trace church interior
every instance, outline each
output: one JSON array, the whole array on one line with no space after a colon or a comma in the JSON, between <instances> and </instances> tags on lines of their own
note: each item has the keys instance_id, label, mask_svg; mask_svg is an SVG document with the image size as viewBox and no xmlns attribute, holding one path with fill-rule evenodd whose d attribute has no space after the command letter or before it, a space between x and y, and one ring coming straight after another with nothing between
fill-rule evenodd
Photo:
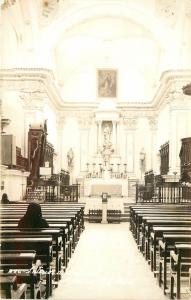
<instances>
[{"instance_id":1,"label":"church interior","mask_svg":"<svg viewBox=\"0 0 191 300\"><path fill-rule=\"evenodd\" d=\"M0 179L1 187L0 226L0 289L2 299L31 299L96 300L191 299L191 118L191 0L0 0L0 119L1 123L0 148ZM18 222L28 210L31 203L38 203L39 215L47 220L49 226L34 225L19 229Z\"/></svg>"}]
</instances>

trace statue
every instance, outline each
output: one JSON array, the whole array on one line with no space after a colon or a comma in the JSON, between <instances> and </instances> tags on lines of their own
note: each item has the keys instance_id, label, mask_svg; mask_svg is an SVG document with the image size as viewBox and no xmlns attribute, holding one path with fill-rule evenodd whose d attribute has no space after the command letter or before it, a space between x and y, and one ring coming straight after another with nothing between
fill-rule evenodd
<instances>
[{"instance_id":1,"label":"statue","mask_svg":"<svg viewBox=\"0 0 191 300\"><path fill-rule=\"evenodd\" d=\"M112 146L111 137L111 130L109 126L107 124L104 128L103 132L104 138L103 145L101 151L102 156L104 161L105 166L108 165L109 165L110 159L111 154L115 151L114 150Z\"/></svg>"},{"instance_id":2,"label":"statue","mask_svg":"<svg viewBox=\"0 0 191 300\"><path fill-rule=\"evenodd\" d=\"M113 147L112 149L112 144L109 140L109 142L105 144L103 144L103 149L102 147L101 154L102 154L105 165L108 165L110 161L110 157L111 155L114 151Z\"/></svg>"},{"instance_id":3,"label":"statue","mask_svg":"<svg viewBox=\"0 0 191 300\"><path fill-rule=\"evenodd\" d=\"M71 147L67 153L68 168L70 169L74 168L73 167L74 153L72 148Z\"/></svg>"},{"instance_id":4,"label":"statue","mask_svg":"<svg viewBox=\"0 0 191 300\"><path fill-rule=\"evenodd\" d=\"M108 125L106 125L103 131L104 137L104 143L108 141L110 141L111 131Z\"/></svg>"}]
</instances>

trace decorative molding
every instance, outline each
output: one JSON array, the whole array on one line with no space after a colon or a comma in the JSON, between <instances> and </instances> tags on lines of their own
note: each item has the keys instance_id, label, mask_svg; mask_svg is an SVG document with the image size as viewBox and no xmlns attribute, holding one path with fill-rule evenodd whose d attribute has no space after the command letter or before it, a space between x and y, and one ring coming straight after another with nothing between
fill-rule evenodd
<instances>
[{"instance_id":1,"label":"decorative molding","mask_svg":"<svg viewBox=\"0 0 191 300\"><path fill-rule=\"evenodd\" d=\"M157 15L158 15L167 23L171 26L173 27L175 25L176 19L176 0L156 0L156 9Z\"/></svg>"},{"instance_id":2,"label":"decorative molding","mask_svg":"<svg viewBox=\"0 0 191 300\"><path fill-rule=\"evenodd\" d=\"M45 93L48 101L53 105L55 109L62 110L63 108L63 101L61 97L56 84L55 79L51 70L42 68L16 68L14 69L4 69L0 70L0 90L3 89L13 90L18 90L18 91L27 89L29 91L39 90L40 86L40 91Z\"/></svg>"},{"instance_id":3,"label":"decorative molding","mask_svg":"<svg viewBox=\"0 0 191 300\"><path fill-rule=\"evenodd\" d=\"M3 0L3 4L1 4L1 9L6 9L10 7L16 3L16 0Z\"/></svg>"},{"instance_id":4,"label":"decorative molding","mask_svg":"<svg viewBox=\"0 0 191 300\"><path fill-rule=\"evenodd\" d=\"M93 114L84 114L86 113L78 115L78 122L81 129L89 129L93 122Z\"/></svg>"},{"instance_id":5,"label":"decorative molding","mask_svg":"<svg viewBox=\"0 0 191 300\"><path fill-rule=\"evenodd\" d=\"M155 130L157 130L158 126L158 121L157 117L149 117L148 120L150 128L152 131Z\"/></svg>"},{"instance_id":6,"label":"decorative molding","mask_svg":"<svg viewBox=\"0 0 191 300\"><path fill-rule=\"evenodd\" d=\"M191 70L175 70L173 71L167 71L162 73L160 80L160 84L151 104L151 105L156 111L160 111L163 107L165 105L170 102L168 100L173 101L176 97L172 97L173 91L177 90L175 91L180 94L179 95L183 94L182 87L189 83L190 82L191 74Z\"/></svg>"},{"instance_id":7,"label":"decorative molding","mask_svg":"<svg viewBox=\"0 0 191 300\"><path fill-rule=\"evenodd\" d=\"M120 115L121 119L135 118L152 117L154 113L155 115L155 110L151 109L153 110L147 110L144 108L137 109L135 108L131 110L127 110L127 107L123 108L122 106L121 109Z\"/></svg>"},{"instance_id":8,"label":"decorative molding","mask_svg":"<svg viewBox=\"0 0 191 300\"><path fill-rule=\"evenodd\" d=\"M127 130L136 130L137 126L137 118L132 118L126 119L125 117L123 120L123 124L125 125Z\"/></svg>"},{"instance_id":9,"label":"decorative molding","mask_svg":"<svg viewBox=\"0 0 191 300\"><path fill-rule=\"evenodd\" d=\"M38 68L19 68L15 69L4 69L0 70L0 90L16 90L20 92L34 93L38 91L42 94L44 99L57 111L62 112L67 116L73 116L75 117L84 113L94 113L99 106L98 101L84 102L64 102L61 96L54 77L52 71L48 69ZM173 71L167 71L163 73L160 79L160 85L157 90L152 102L145 103L143 102L118 102L116 105L117 112L118 110L122 118L147 117L152 117L157 111L157 115L163 107L168 103L174 101L178 98L184 99L188 99L183 93L182 89L186 84L190 83L191 74L191 70L177 70Z\"/></svg>"},{"instance_id":10,"label":"decorative molding","mask_svg":"<svg viewBox=\"0 0 191 300\"><path fill-rule=\"evenodd\" d=\"M62 131L66 122L66 118L63 116L59 116L56 121L56 126L58 131Z\"/></svg>"},{"instance_id":11,"label":"decorative molding","mask_svg":"<svg viewBox=\"0 0 191 300\"><path fill-rule=\"evenodd\" d=\"M21 92L19 97L24 109L27 110L43 110L45 102L45 99L43 99L43 93L41 91L37 90L38 91L31 91L33 92L27 91L23 91Z\"/></svg>"}]
</instances>

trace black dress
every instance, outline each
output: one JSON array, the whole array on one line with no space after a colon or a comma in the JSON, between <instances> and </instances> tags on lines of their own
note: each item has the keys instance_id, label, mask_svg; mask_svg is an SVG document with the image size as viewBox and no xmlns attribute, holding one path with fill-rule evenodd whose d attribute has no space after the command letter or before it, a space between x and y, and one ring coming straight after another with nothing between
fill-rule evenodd
<instances>
[{"instance_id":1,"label":"black dress","mask_svg":"<svg viewBox=\"0 0 191 300\"><path fill-rule=\"evenodd\" d=\"M33 202L31 202L28 207L26 214L20 219L18 224L18 228L48 228L49 226L47 222L44 218L42 218L41 206L37 203Z\"/></svg>"}]
</instances>

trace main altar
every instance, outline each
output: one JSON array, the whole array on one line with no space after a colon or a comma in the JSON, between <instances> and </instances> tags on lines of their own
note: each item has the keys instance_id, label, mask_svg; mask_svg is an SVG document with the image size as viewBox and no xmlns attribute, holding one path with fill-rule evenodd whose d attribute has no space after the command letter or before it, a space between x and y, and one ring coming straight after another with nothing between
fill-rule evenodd
<instances>
[{"instance_id":1,"label":"main altar","mask_svg":"<svg viewBox=\"0 0 191 300\"><path fill-rule=\"evenodd\" d=\"M96 113L97 134L96 138L97 142L97 146L95 150L95 154L90 158L90 162L87 162L86 166L87 166L85 177L84 186L84 195L89 197L94 196L99 196L103 193L108 193L109 195L119 197L128 196L128 186L127 165L126 163L122 163L120 155L118 151L118 131L119 113L114 109L105 111L100 109Z\"/></svg>"}]
</instances>

